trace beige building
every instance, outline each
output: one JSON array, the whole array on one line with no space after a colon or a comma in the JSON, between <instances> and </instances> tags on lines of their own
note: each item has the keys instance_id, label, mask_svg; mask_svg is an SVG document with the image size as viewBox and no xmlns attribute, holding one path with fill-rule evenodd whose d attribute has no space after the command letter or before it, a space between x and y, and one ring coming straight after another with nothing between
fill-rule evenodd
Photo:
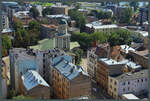
<instances>
[{"instance_id":1,"label":"beige building","mask_svg":"<svg viewBox=\"0 0 150 101\"><path fill-rule=\"evenodd\" d=\"M108 94L114 98L116 99L121 98L122 94L132 93L133 94L137 95L141 94L145 92L148 92L148 70L146 69L144 70L142 70L138 72L132 73L124 73L120 75L116 76L118 75L114 76L109 76L108 79Z\"/></svg>"}]
</instances>

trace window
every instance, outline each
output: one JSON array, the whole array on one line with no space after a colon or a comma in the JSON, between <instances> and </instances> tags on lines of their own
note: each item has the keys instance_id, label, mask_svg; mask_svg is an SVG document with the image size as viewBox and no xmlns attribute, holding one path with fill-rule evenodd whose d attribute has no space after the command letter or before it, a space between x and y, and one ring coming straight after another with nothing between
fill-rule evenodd
<instances>
[{"instance_id":1,"label":"window","mask_svg":"<svg viewBox=\"0 0 150 101\"><path fill-rule=\"evenodd\" d=\"M125 85L125 83L124 81L122 85Z\"/></svg>"},{"instance_id":2,"label":"window","mask_svg":"<svg viewBox=\"0 0 150 101\"><path fill-rule=\"evenodd\" d=\"M117 85L117 84L116 80L114 84Z\"/></svg>"},{"instance_id":3,"label":"window","mask_svg":"<svg viewBox=\"0 0 150 101\"><path fill-rule=\"evenodd\" d=\"M145 81L147 81L147 78L145 78Z\"/></svg>"},{"instance_id":4,"label":"window","mask_svg":"<svg viewBox=\"0 0 150 101\"><path fill-rule=\"evenodd\" d=\"M131 82L128 82L128 86L130 83Z\"/></svg>"},{"instance_id":5,"label":"window","mask_svg":"<svg viewBox=\"0 0 150 101\"><path fill-rule=\"evenodd\" d=\"M139 84L139 80L137 80L138 82Z\"/></svg>"},{"instance_id":6,"label":"window","mask_svg":"<svg viewBox=\"0 0 150 101\"><path fill-rule=\"evenodd\" d=\"M116 88L114 88L114 91L116 91Z\"/></svg>"},{"instance_id":7,"label":"window","mask_svg":"<svg viewBox=\"0 0 150 101\"><path fill-rule=\"evenodd\" d=\"M111 90L112 88L112 86L110 85Z\"/></svg>"},{"instance_id":8,"label":"window","mask_svg":"<svg viewBox=\"0 0 150 101\"><path fill-rule=\"evenodd\" d=\"M128 89L129 90L130 90L129 86Z\"/></svg>"},{"instance_id":9,"label":"window","mask_svg":"<svg viewBox=\"0 0 150 101\"><path fill-rule=\"evenodd\" d=\"M123 92L125 92L125 88L123 88Z\"/></svg>"},{"instance_id":10,"label":"window","mask_svg":"<svg viewBox=\"0 0 150 101\"><path fill-rule=\"evenodd\" d=\"M143 82L143 79L140 80Z\"/></svg>"}]
</instances>

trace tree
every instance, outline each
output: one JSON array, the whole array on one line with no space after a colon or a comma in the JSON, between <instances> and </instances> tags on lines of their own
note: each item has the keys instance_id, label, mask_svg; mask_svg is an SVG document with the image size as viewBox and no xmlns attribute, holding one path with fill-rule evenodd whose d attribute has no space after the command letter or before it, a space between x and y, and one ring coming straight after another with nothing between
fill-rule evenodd
<instances>
[{"instance_id":1,"label":"tree","mask_svg":"<svg viewBox=\"0 0 150 101\"><path fill-rule=\"evenodd\" d=\"M78 29L79 27L81 32L82 32L86 23L86 16L82 13L81 13L75 9L71 10L69 10L69 15L71 18L71 19L76 21Z\"/></svg>"},{"instance_id":2,"label":"tree","mask_svg":"<svg viewBox=\"0 0 150 101\"><path fill-rule=\"evenodd\" d=\"M52 9L49 7L45 7L47 8L43 9L42 14L45 18L46 15L48 15L52 14Z\"/></svg>"},{"instance_id":3,"label":"tree","mask_svg":"<svg viewBox=\"0 0 150 101\"><path fill-rule=\"evenodd\" d=\"M8 97L6 98L10 99L15 96L16 96L16 93L14 89L11 89L8 93Z\"/></svg>"},{"instance_id":4,"label":"tree","mask_svg":"<svg viewBox=\"0 0 150 101\"><path fill-rule=\"evenodd\" d=\"M122 10L120 16L121 14L119 21L121 23L123 23L130 24L132 16L132 12L133 13L131 8L127 8L124 10Z\"/></svg>"},{"instance_id":5,"label":"tree","mask_svg":"<svg viewBox=\"0 0 150 101\"><path fill-rule=\"evenodd\" d=\"M30 10L30 12L33 17L34 18L35 18L39 16L39 11L35 8L37 7L32 7Z\"/></svg>"},{"instance_id":6,"label":"tree","mask_svg":"<svg viewBox=\"0 0 150 101\"><path fill-rule=\"evenodd\" d=\"M80 64L82 58L83 52L83 50L79 48L74 51L75 55L75 64L78 65Z\"/></svg>"},{"instance_id":7,"label":"tree","mask_svg":"<svg viewBox=\"0 0 150 101\"><path fill-rule=\"evenodd\" d=\"M34 20L30 22L29 25L29 30L40 30L40 24L36 21Z\"/></svg>"},{"instance_id":8,"label":"tree","mask_svg":"<svg viewBox=\"0 0 150 101\"><path fill-rule=\"evenodd\" d=\"M133 2L135 1L129 3L131 4L128 4L132 7L134 7L134 11L136 11L137 10L139 6L139 2Z\"/></svg>"},{"instance_id":9,"label":"tree","mask_svg":"<svg viewBox=\"0 0 150 101\"><path fill-rule=\"evenodd\" d=\"M120 30L114 31L110 34L108 38L108 42L109 42L111 46L120 45L126 44L130 45L131 43L131 32L127 30L122 29L118 29Z\"/></svg>"},{"instance_id":10,"label":"tree","mask_svg":"<svg viewBox=\"0 0 150 101\"><path fill-rule=\"evenodd\" d=\"M8 54L9 49L12 48L12 43L11 38L7 35L2 35L2 56L7 56Z\"/></svg>"}]
</instances>

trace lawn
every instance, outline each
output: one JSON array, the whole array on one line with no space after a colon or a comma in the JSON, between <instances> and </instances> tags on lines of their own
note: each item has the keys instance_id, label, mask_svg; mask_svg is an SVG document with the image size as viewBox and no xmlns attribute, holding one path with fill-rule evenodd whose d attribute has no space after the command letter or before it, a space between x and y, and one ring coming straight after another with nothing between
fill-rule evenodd
<instances>
[{"instance_id":1,"label":"lawn","mask_svg":"<svg viewBox=\"0 0 150 101\"><path fill-rule=\"evenodd\" d=\"M41 2L32 2L32 4L39 5L40 5L44 7L55 5L53 3L43 2L45 3Z\"/></svg>"},{"instance_id":2,"label":"lawn","mask_svg":"<svg viewBox=\"0 0 150 101\"><path fill-rule=\"evenodd\" d=\"M19 96L14 97L11 99L18 100L30 100L35 99L35 98L28 96L19 95Z\"/></svg>"}]
</instances>

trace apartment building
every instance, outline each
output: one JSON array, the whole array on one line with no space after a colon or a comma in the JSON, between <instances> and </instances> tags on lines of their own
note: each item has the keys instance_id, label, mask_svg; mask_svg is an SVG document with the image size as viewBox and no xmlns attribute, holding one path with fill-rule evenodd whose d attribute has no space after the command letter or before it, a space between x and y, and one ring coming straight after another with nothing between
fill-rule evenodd
<instances>
[{"instance_id":1,"label":"apartment building","mask_svg":"<svg viewBox=\"0 0 150 101\"><path fill-rule=\"evenodd\" d=\"M108 50L106 49L109 49L109 45L107 44L101 44L96 47L93 47L88 50L87 53L87 71L91 78L95 79L96 78L96 74L97 62L99 57L107 57L108 55Z\"/></svg>"},{"instance_id":2,"label":"apartment building","mask_svg":"<svg viewBox=\"0 0 150 101\"><path fill-rule=\"evenodd\" d=\"M8 16L6 12L2 12L2 29L8 29L9 27L9 21Z\"/></svg>"},{"instance_id":3,"label":"apartment building","mask_svg":"<svg viewBox=\"0 0 150 101\"><path fill-rule=\"evenodd\" d=\"M129 54L133 57L133 61L138 64L145 68L148 68L148 53L149 55L148 50L143 50L145 51L134 51L136 52L132 51L129 51Z\"/></svg>"},{"instance_id":4,"label":"apartment building","mask_svg":"<svg viewBox=\"0 0 150 101\"><path fill-rule=\"evenodd\" d=\"M57 98L61 99L76 98L74 97L88 96L86 95L90 96L91 94L91 82L89 77L85 72L82 67L78 66L75 65L68 61L68 59L63 58L62 56L61 58L54 60L53 69L53 88L54 94Z\"/></svg>"},{"instance_id":5,"label":"apartment building","mask_svg":"<svg viewBox=\"0 0 150 101\"><path fill-rule=\"evenodd\" d=\"M52 8L52 14L56 15L57 14L61 14L68 15L68 8L70 8L66 5L63 5L59 4L61 5L57 4L59 5L54 5L50 8Z\"/></svg>"},{"instance_id":6,"label":"apartment building","mask_svg":"<svg viewBox=\"0 0 150 101\"><path fill-rule=\"evenodd\" d=\"M148 8L140 8L139 11L139 15L138 16L140 24L141 25L143 25L143 22L148 21Z\"/></svg>"},{"instance_id":7,"label":"apartment building","mask_svg":"<svg viewBox=\"0 0 150 101\"><path fill-rule=\"evenodd\" d=\"M126 94L131 93L135 95L138 95L148 91L148 71L149 70L145 69L138 72L132 73L128 72L130 73L126 73L116 76L109 76L108 83L109 87L108 85L108 94L112 96L112 97L116 99L121 98L122 94Z\"/></svg>"},{"instance_id":8,"label":"apartment building","mask_svg":"<svg viewBox=\"0 0 150 101\"><path fill-rule=\"evenodd\" d=\"M21 76L20 81L20 90L21 94L27 95L33 97L37 99L50 99L50 87L46 81L41 77L39 73L33 70L31 70L27 71L24 75Z\"/></svg>"},{"instance_id":9,"label":"apartment building","mask_svg":"<svg viewBox=\"0 0 150 101\"><path fill-rule=\"evenodd\" d=\"M14 88L16 92L19 92L19 79L21 72L22 74L26 73L27 70L34 70L38 72L42 77L43 75L43 53L39 51L35 51L31 49L18 48L14 48L9 50L10 62L10 77L12 88Z\"/></svg>"},{"instance_id":10,"label":"apartment building","mask_svg":"<svg viewBox=\"0 0 150 101\"><path fill-rule=\"evenodd\" d=\"M105 89L108 90L108 80L109 82L108 77L111 75L118 75L123 73L123 70L125 66L125 64L123 63L118 62L112 59L106 58L100 58L98 61L97 67L96 70L96 79L97 83Z\"/></svg>"},{"instance_id":11,"label":"apartment building","mask_svg":"<svg viewBox=\"0 0 150 101\"><path fill-rule=\"evenodd\" d=\"M7 74L7 68L6 64L2 59L2 70L1 68L2 72L1 77L2 77L1 81L2 87L2 98L5 98L3 99L7 98L7 89L8 91L7 82L8 79Z\"/></svg>"},{"instance_id":12,"label":"apartment building","mask_svg":"<svg viewBox=\"0 0 150 101\"><path fill-rule=\"evenodd\" d=\"M93 21L95 22L87 23L85 26L85 30L87 33L100 32L112 32L114 30L118 29L118 26L114 24L110 24L106 25L105 23L105 25L103 24L99 21Z\"/></svg>"},{"instance_id":13,"label":"apartment building","mask_svg":"<svg viewBox=\"0 0 150 101\"><path fill-rule=\"evenodd\" d=\"M29 12L30 13L29 11L17 11L19 12L15 12L13 15L13 19L14 23L16 20L20 20L22 23L24 27L28 27L29 23L34 20L31 16L30 18Z\"/></svg>"}]
</instances>

